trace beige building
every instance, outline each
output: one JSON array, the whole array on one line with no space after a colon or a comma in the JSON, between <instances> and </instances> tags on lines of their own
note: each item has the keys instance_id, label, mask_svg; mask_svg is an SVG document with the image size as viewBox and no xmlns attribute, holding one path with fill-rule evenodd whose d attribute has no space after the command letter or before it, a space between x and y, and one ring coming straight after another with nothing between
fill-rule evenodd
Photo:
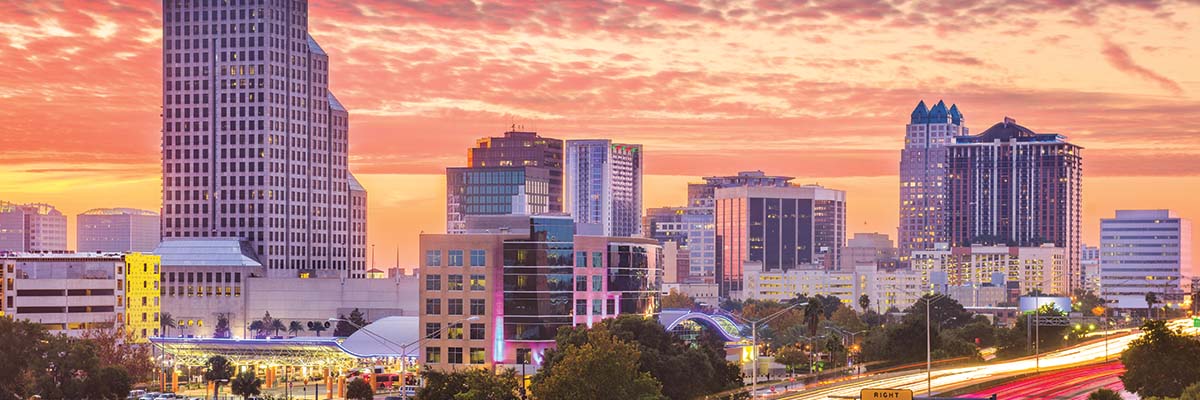
<instances>
[{"instance_id":1,"label":"beige building","mask_svg":"<svg viewBox=\"0 0 1200 400\"><path fill-rule=\"evenodd\" d=\"M871 302L870 308L878 312L885 312L892 307L902 310L916 302L922 296L924 287L920 274L907 271L886 272L867 266L861 266L854 271L842 272L830 272L815 268L792 270L785 272L761 272L759 268L750 267L746 272L742 300L750 299L784 301L794 298L800 294L811 296L820 295L837 297L848 306L858 308L858 300L863 294L867 295Z\"/></svg>"},{"instance_id":2,"label":"beige building","mask_svg":"<svg viewBox=\"0 0 1200 400\"><path fill-rule=\"evenodd\" d=\"M697 302L712 306L716 306L720 304L719 293L719 286L714 283L675 283L663 282L661 295L666 296L672 291L686 295L692 298Z\"/></svg>"},{"instance_id":3,"label":"beige building","mask_svg":"<svg viewBox=\"0 0 1200 400\"><path fill-rule=\"evenodd\" d=\"M1004 275L1006 281L1017 282L1022 293L1037 289L1046 294L1068 295L1070 286L1067 264L1067 256L1064 248L1046 245L1039 247L978 246L960 247L944 250L916 251L912 253L911 264L913 270L919 272L925 284L957 286L980 286L992 282L992 275L998 273Z\"/></svg>"}]
</instances>

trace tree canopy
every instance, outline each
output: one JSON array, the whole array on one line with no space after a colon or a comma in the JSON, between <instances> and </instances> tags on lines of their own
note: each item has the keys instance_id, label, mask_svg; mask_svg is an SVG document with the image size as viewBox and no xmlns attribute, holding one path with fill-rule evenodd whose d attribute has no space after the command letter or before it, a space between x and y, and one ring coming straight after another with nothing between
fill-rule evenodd
<instances>
[{"instance_id":1,"label":"tree canopy","mask_svg":"<svg viewBox=\"0 0 1200 400\"><path fill-rule=\"evenodd\" d=\"M679 292L672 288L667 295L662 297L662 309L692 309L696 307L696 301L691 297Z\"/></svg>"},{"instance_id":2,"label":"tree canopy","mask_svg":"<svg viewBox=\"0 0 1200 400\"><path fill-rule=\"evenodd\" d=\"M531 388L536 398L543 400L582 400L627 399L648 400L663 399L662 386L651 374L642 370L639 360L641 356L637 346L620 340L605 328L587 330L583 335L587 337L584 343L578 345L570 343L556 350L559 355L554 365L545 364Z\"/></svg>"},{"instance_id":3,"label":"tree canopy","mask_svg":"<svg viewBox=\"0 0 1200 400\"><path fill-rule=\"evenodd\" d=\"M347 337L358 331L361 327L365 326L369 323L364 317L363 313L357 308L354 308L348 316L339 316L339 320L334 330L333 336L340 337Z\"/></svg>"},{"instance_id":4,"label":"tree canopy","mask_svg":"<svg viewBox=\"0 0 1200 400\"><path fill-rule=\"evenodd\" d=\"M518 400L517 392L520 384L514 369L499 369L496 373L483 369L471 369L449 372L443 372L427 369L421 372L426 385L417 391L417 400Z\"/></svg>"},{"instance_id":5,"label":"tree canopy","mask_svg":"<svg viewBox=\"0 0 1200 400\"><path fill-rule=\"evenodd\" d=\"M356 379L347 383L346 388L346 400L372 400L374 396L374 391L369 383L362 379Z\"/></svg>"},{"instance_id":6,"label":"tree canopy","mask_svg":"<svg viewBox=\"0 0 1200 400\"><path fill-rule=\"evenodd\" d=\"M1127 370L1120 378L1126 389L1143 397L1156 396L1179 397L1185 388L1200 381L1200 365L1194 361L1200 359L1200 343L1185 335L1181 331L1169 329L1165 321L1147 321L1142 327L1143 335L1131 342L1129 348L1122 353L1121 360Z\"/></svg>"},{"instance_id":7,"label":"tree canopy","mask_svg":"<svg viewBox=\"0 0 1200 400\"><path fill-rule=\"evenodd\" d=\"M244 398L251 396L259 395L261 392L261 388L263 381L255 375L254 371L250 370L238 374L230 383L231 390L233 394L241 396Z\"/></svg>"}]
</instances>

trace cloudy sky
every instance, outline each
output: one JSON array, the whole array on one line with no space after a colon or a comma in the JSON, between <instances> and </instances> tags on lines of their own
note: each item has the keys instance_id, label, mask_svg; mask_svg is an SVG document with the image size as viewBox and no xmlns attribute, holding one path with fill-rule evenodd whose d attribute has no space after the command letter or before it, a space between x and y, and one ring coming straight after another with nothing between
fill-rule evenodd
<instances>
[{"instance_id":1,"label":"cloudy sky","mask_svg":"<svg viewBox=\"0 0 1200 400\"><path fill-rule=\"evenodd\" d=\"M1009 116L1037 131L1062 133L1085 148L1084 241L1096 243L1098 220L1119 208L1172 208L1187 217L1199 218L1200 149L1200 0L996 0L974 1L765 0L507 1L312 1L309 28L331 57L331 87L351 112L351 168L370 191L370 242L377 245L378 266L393 266L398 248L403 266L416 262L417 233L444 231L444 167L464 164L466 149L479 137L500 134L514 123L558 139L601 137L646 145L646 206L683 203L686 183L702 176L756 169L848 191L850 231L895 233L898 189L897 168L907 116L918 101L957 103L976 133ZM158 210L160 202L161 2L14 0L0 10L0 200L52 202L70 216L93 207L124 206Z\"/></svg>"}]
</instances>

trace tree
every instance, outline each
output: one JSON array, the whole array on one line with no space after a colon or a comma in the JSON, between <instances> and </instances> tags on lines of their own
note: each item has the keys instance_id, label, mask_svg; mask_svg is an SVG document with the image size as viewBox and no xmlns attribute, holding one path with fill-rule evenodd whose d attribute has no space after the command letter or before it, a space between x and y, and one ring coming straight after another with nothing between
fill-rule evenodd
<instances>
[{"instance_id":1,"label":"tree","mask_svg":"<svg viewBox=\"0 0 1200 400\"><path fill-rule=\"evenodd\" d=\"M297 321L291 321L287 327L287 331L293 336L298 336L298 333L305 329L304 325Z\"/></svg>"},{"instance_id":2,"label":"tree","mask_svg":"<svg viewBox=\"0 0 1200 400\"><path fill-rule=\"evenodd\" d=\"M274 336L279 336L279 332L288 330L287 326L283 321L278 319L273 319L269 327L272 332L273 332Z\"/></svg>"},{"instance_id":3,"label":"tree","mask_svg":"<svg viewBox=\"0 0 1200 400\"><path fill-rule=\"evenodd\" d=\"M696 307L696 303L694 299L673 289L671 289L668 294L662 298L662 309L692 309Z\"/></svg>"},{"instance_id":4,"label":"tree","mask_svg":"<svg viewBox=\"0 0 1200 400\"><path fill-rule=\"evenodd\" d=\"M101 365L115 365L123 367L125 372L135 381L142 381L149 380L155 373L155 367L152 357L151 344L137 344L134 332L123 328L114 319L105 324L99 324L82 332L81 338L91 342Z\"/></svg>"},{"instance_id":5,"label":"tree","mask_svg":"<svg viewBox=\"0 0 1200 400\"><path fill-rule=\"evenodd\" d=\"M358 331L362 327L366 326L370 322L366 321L361 311L357 308L351 311L348 317L339 315L339 320L334 330L333 336L340 337L347 337Z\"/></svg>"},{"instance_id":6,"label":"tree","mask_svg":"<svg viewBox=\"0 0 1200 400\"><path fill-rule=\"evenodd\" d=\"M794 370L798 366L806 364L808 362L808 358L803 350L797 346L787 346L782 348L776 353L774 361L785 366L790 370Z\"/></svg>"},{"instance_id":7,"label":"tree","mask_svg":"<svg viewBox=\"0 0 1200 400\"><path fill-rule=\"evenodd\" d=\"M374 392L373 389L369 383L362 379L356 379L347 383L346 390L346 400L372 400L374 396Z\"/></svg>"},{"instance_id":8,"label":"tree","mask_svg":"<svg viewBox=\"0 0 1200 400\"><path fill-rule=\"evenodd\" d=\"M89 374L88 385L96 398L106 400L121 400L126 398L132 386L133 380L129 373L122 367L118 365L108 365L101 368L93 374Z\"/></svg>"},{"instance_id":9,"label":"tree","mask_svg":"<svg viewBox=\"0 0 1200 400\"><path fill-rule=\"evenodd\" d=\"M315 332L319 337L321 332L328 329L328 325L323 322L316 322L311 321L307 323L308 330Z\"/></svg>"},{"instance_id":10,"label":"tree","mask_svg":"<svg viewBox=\"0 0 1200 400\"><path fill-rule=\"evenodd\" d=\"M1123 400L1119 393L1109 389L1101 388L1090 394L1087 399L1090 400Z\"/></svg>"},{"instance_id":11,"label":"tree","mask_svg":"<svg viewBox=\"0 0 1200 400\"><path fill-rule=\"evenodd\" d=\"M253 370L249 370L238 374L234 379L230 381L230 385L232 393L243 397L244 399L250 396L260 395L261 391L261 387L263 383L262 379L257 378Z\"/></svg>"},{"instance_id":12,"label":"tree","mask_svg":"<svg viewBox=\"0 0 1200 400\"><path fill-rule=\"evenodd\" d=\"M214 386L214 399L218 396L221 385L228 381L234 375L234 367L225 357L217 355L208 358L205 363L205 371L203 375L204 382L211 382Z\"/></svg>"},{"instance_id":13,"label":"tree","mask_svg":"<svg viewBox=\"0 0 1200 400\"><path fill-rule=\"evenodd\" d=\"M1180 396L1180 400L1200 400L1200 382L1198 382L1190 385L1184 389Z\"/></svg>"},{"instance_id":14,"label":"tree","mask_svg":"<svg viewBox=\"0 0 1200 400\"><path fill-rule=\"evenodd\" d=\"M27 398L33 394L30 386L33 380L32 376L40 360L42 352L40 348L47 335L45 330L41 325L23 320L16 320L9 318L0 318L0 353L0 386L0 399Z\"/></svg>"},{"instance_id":15,"label":"tree","mask_svg":"<svg viewBox=\"0 0 1200 400\"><path fill-rule=\"evenodd\" d=\"M37 392L43 399L79 399L99 396L92 392L94 388L87 379L90 373L95 372L99 367L100 363L95 351L95 345L88 341L72 338L62 335L57 335L46 338L41 349L41 361L37 364L36 383Z\"/></svg>"},{"instance_id":16,"label":"tree","mask_svg":"<svg viewBox=\"0 0 1200 400\"><path fill-rule=\"evenodd\" d=\"M1170 329L1165 321L1152 321L1142 324L1143 335L1130 342L1130 346L1120 357L1127 371L1120 378L1126 389L1144 398L1151 396L1180 397L1185 387L1200 381L1200 366L1194 361L1200 358L1200 342L1194 340L1177 330Z\"/></svg>"},{"instance_id":17,"label":"tree","mask_svg":"<svg viewBox=\"0 0 1200 400\"><path fill-rule=\"evenodd\" d=\"M808 329L808 336L812 337L816 336L819 325L820 319L824 309L820 299L815 297L808 299L808 304L804 308L804 321Z\"/></svg>"},{"instance_id":18,"label":"tree","mask_svg":"<svg viewBox=\"0 0 1200 400\"><path fill-rule=\"evenodd\" d=\"M170 329L177 327L177 323L170 312L164 312L160 314L159 323L160 321L160 329L164 336L169 336Z\"/></svg>"},{"instance_id":19,"label":"tree","mask_svg":"<svg viewBox=\"0 0 1200 400\"><path fill-rule=\"evenodd\" d=\"M926 294L906 310L906 319L918 321L923 325L926 323L926 300L931 302L928 306L931 316L930 321L939 327L950 328L958 328L971 322L975 315L965 310L965 309L959 302L949 297L943 297L935 300L932 294Z\"/></svg>"},{"instance_id":20,"label":"tree","mask_svg":"<svg viewBox=\"0 0 1200 400\"><path fill-rule=\"evenodd\" d=\"M858 300L858 304L864 313L869 310L870 302L870 297L866 294L862 294Z\"/></svg>"},{"instance_id":21,"label":"tree","mask_svg":"<svg viewBox=\"0 0 1200 400\"><path fill-rule=\"evenodd\" d=\"M435 400L447 399L460 400L518 400L516 394L520 384L514 369L500 369L497 373L484 369L472 369L449 372L440 372L426 369L421 373L426 385L417 391L417 398Z\"/></svg>"},{"instance_id":22,"label":"tree","mask_svg":"<svg viewBox=\"0 0 1200 400\"><path fill-rule=\"evenodd\" d=\"M840 306L830 319L830 322L847 331L854 332L865 330L867 327L859 317L857 313L850 307L844 306Z\"/></svg>"},{"instance_id":23,"label":"tree","mask_svg":"<svg viewBox=\"0 0 1200 400\"><path fill-rule=\"evenodd\" d=\"M257 338L262 338L266 336L267 326L260 320L257 320L250 323L248 327L249 330L254 332Z\"/></svg>"},{"instance_id":24,"label":"tree","mask_svg":"<svg viewBox=\"0 0 1200 400\"><path fill-rule=\"evenodd\" d=\"M1147 292L1145 295L1145 300L1147 304L1147 318L1153 318L1153 313L1152 315L1153 309L1155 304L1158 303L1158 299L1156 293L1152 292Z\"/></svg>"},{"instance_id":25,"label":"tree","mask_svg":"<svg viewBox=\"0 0 1200 400\"><path fill-rule=\"evenodd\" d=\"M537 374L543 377L533 383L531 389L536 398L544 400L564 400L637 399L642 400L663 399L662 385L648 373L640 370L638 361L641 355L636 346L625 342L615 337L605 329L593 329L587 332L587 343L578 346L570 345L561 349L562 357L550 368L545 368Z\"/></svg>"},{"instance_id":26,"label":"tree","mask_svg":"<svg viewBox=\"0 0 1200 400\"><path fill-rule=\"evenodd\" d=\"M214 338L230 338L232 334L229 323L230 315L229 313L217 313L217 323L214 330Z\"/></svg>"},{"instance_id":27,"label":"tree","mask_svg":"<svg viewBox=\"0 0 1200 400\"><path fill-rule=\"evenodd\" d=\"M589 330L604 330L620 340L636 346L640 354L639 364L642 371L649 373L663 385L663 394L672 399L690 399L742 386L740 371L737 366L725 360L724 341L712 332L704 331L695 342L686 343L666 330L656 320L630 315L626 315L602 321L591 329L574 327L560 329L556 339L558 349L547 351L543 358L543 371L551 369L565 356L561 349L572 346L579 347L589 342ZM534 375L534 382L540 381L545 375Z\"/></svg>"},{"instance_id":28,"label":"tree","mask_svg":"<svg viewBox=\"0 0 1200 400\"><path fill-rule=\"evenodd\" d=\"M1073 311L1090 314L1095 307L1103 307L1106 303L1104 299L1100 297L1092 290L1081 289L1077 289L1074 294Z\"/></svg>"}]
</instances>

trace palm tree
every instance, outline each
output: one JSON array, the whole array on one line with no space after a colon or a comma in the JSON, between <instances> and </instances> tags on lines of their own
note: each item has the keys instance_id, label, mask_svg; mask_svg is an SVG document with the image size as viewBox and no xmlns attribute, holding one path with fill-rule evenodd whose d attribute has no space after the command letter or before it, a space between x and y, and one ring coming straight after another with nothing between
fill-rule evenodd
<instances>
[{"instance_id":1,"label":"palm tree","mask_svg":"<svg viewBox=\"0 0 1200 400\"><path fill-rule=\"evenodd\" d=\"M248 329L255 332L256 336L260 337L265 336L265 332L268 327L261 321L252 321L249 326Z\"/></svg>"},{"instance_id":2,"label":"palm tree","mask_svg":"<svg viewBox=\"0 0 1200 400\"><path fill-rule=\"evenodd\" d=\"M224 356L210 356L205 363L205 371L203 377L205 381L213 384L214 388L214 398L217 398L221 385L232 377L234 373L234 367Z\"/></svg>"},{"instance_id":3,"label":"palm tree","mask_svg":"<svg viewBox=\"0 0 1200 400\"><path fill-rule=\"evenodd\" d=\"M287 327L287 331L292 334L293 337L298 335L298 332L304 331L304 326L298 321L291 321Z\"/></svg>"},{"instance_id":4,"label":"palm tree","mask_svg":"<svg viewBox=\"0 0 1200 400\"><path fill-rule=\"evenodd\" d=\"M263 380L256 377L252 369L238 374L235 378L230 381L231 391L235 394L243 397L244 399L250 396L255 396L260 394Z\"/></svg>"},{"instance_id":5,"label":"palm tree","mask_svg":"<svg viewBox=\"0 0 1200 400\"><path fill-rule=\"evenodd\" d=\"M858 304L864 313L869 309L870 301L870 297L866 294L862 294L858 300Z\"/></svg>"},{"instance_id":6,"label":"palm tree","mask_svg":"<svg viewBox=\"0 0 1200 400\"><path fill-rule=\"evenodd\" d=\"M324 323L320 322L311 322L311 320L308 324L308 330L315 332L319 338L321 332L328 329L328 328Z\"/></svg>"},{"instance_id":7,"label":"palm tree","mask_svg":"<svg viewBox=\"0 0 1200 400\"><path fill-rule=\"evenodd\" d=\"M818 298L814 296L807 299L808 303L804 308L804 320L808 328L809 336L816 336L819 326L820 318L824 311L823 306Z\"/></svg>"},{"instance_id":8,"label":"palm tree","mask_svg":"<svg viewBox=\"0 0 1200 400\"><path fill-rule=\"evenodd\" d=\"M1158 301L1156 293L1152 292L1147 292L1145 295L1145 300L1147 303L1147 317L1151 319L1153 318L1152 314L1154 306Z\"/></svg>"},{"instance_id":9,"label":"palm tree","mask_svg":"<svg viewBox=\"0 0 1200 400\"><path fill-rule=\"evenodd\" d=\"M169 336L169 329L177 327L177 323L170 312L164 312L160 314L159 321L161 330L164 336Z\"/></svg>"},{"instance_id":10,"label":"palm tree","mask_svg":"<svg viewBox=\"0 0 1200 400\"><path fill-rule=\"evenodd\" d=\"M286 331L287 327L283 321L278 319L273 319L269 326L269 330L274 332L274 336L279 336L279 331Z\"/></svg>"}]
</instances>

